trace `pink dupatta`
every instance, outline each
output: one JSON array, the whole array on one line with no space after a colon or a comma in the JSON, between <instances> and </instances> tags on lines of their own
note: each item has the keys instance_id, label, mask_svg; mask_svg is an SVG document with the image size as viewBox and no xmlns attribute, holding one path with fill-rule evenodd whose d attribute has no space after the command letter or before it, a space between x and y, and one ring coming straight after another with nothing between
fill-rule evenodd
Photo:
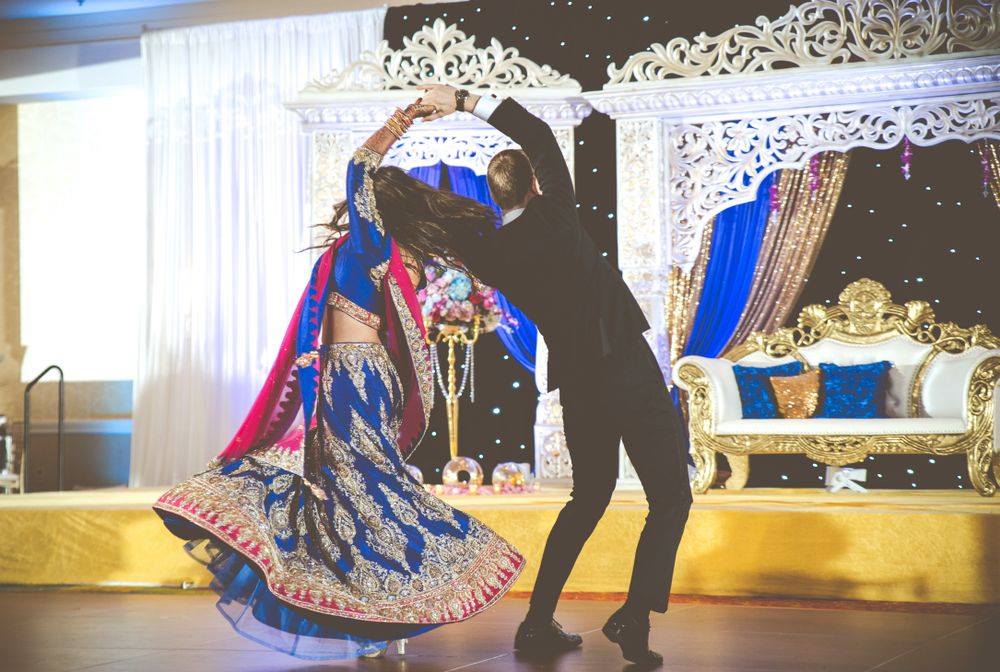
<instances>
[{"instance_id":1,"label":"pink dupatta","mask_svg":"<svg viewBox=\"0 0 1000 672\"><path fill-rule=\"evenodd\" d=\"M216 459L222 462L237 459L258 448L288 443L288 448L295 450L302 446L304 427L291 428L301 413L311 427L313 408L303 408L303 397L308 405L315 404L315 387L319 379L320 365L317 349L321 324L331 286L331 273L337 249L347 240L345 234L326 250L314 266L309 283L300 298L268 377L246 417L230 442ZM381 285L385 300L386 330L385 343L403 384L404 408L398 444L404 458L409 456L424 434L433 402L433 391L428 348L424 339L426 332L416 292L407 272L397 245L393 240L388 268Z\"/></svg>"}]
</instances>

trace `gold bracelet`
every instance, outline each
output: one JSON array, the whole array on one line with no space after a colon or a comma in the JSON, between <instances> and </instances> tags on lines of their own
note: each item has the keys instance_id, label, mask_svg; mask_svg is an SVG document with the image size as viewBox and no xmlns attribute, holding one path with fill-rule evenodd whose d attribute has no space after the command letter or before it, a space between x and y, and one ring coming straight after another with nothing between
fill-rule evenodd
<instances>
[{"instance_id":1,"label":"gold bracelet","mask_svg":"<svg viewBox=\"0 0 1000 672\"><path fill-rule=\"evenodd\" d=\"M393 114L391 118L395 119L401 126L405 132L411 126L413 122L405 112L397 108L397 109Z\"/></svg>"},{"instance_id":2,"label":"gold bracelet","mask_svg":"<svg viewBox=\"0 0 1000 672\"><path fill-rule=\"evenodd\" d=\"M392 117L400 126L404 132L413 124L413 120L402 110L397 108Z\"/></svg>"},{"instance_id":3,"label":"gold bracelet","mask_svg":"<svg viewBox=\"0 0 1000 672\"><path fill-rule=\"evenodd\" d=\"M386 129L390 131L391 134L395 136L397 140L401 139L405 131L404 130L396 119L391 117L387 119L384 125Z\"/></svg>"}]
</instances>

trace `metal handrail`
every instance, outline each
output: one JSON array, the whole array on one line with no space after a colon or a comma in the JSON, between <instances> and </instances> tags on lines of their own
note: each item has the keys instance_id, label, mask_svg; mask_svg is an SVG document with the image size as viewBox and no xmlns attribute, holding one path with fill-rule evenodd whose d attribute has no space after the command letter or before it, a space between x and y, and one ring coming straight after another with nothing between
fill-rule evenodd
<instances>
[{"instance_id":1,"label":"metal handrail","mask_svg":"<svg viewBox=\"0 0 1000 672\"><path fill-rule=\"evenodd\" d=\"M60 366L54 364L49 366L31 381L27 385L24 392L24 406L22 467L23 477L21 485L21 494L27 493L27 480L30 473L28 469L30 438L30 394L35 385L48 373L53 370L57 371L59 376L58 387L58 424L57 428L58 436L57 442L58 458L58 490L63 491L63 440L64 418L64 373Z\"/></svg>"}]
</instances>

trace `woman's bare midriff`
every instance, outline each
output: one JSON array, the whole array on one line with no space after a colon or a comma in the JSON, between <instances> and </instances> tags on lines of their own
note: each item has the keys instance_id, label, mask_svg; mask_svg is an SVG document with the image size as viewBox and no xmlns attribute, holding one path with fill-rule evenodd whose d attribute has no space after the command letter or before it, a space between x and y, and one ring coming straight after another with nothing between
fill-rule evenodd
<instances>
[{"instance_id":1,"label":"woman's bare midriff","mask_svg":"<svg viewBox=\"0 0 1000 672\"><path fill-rule=\"evenodd\" d=\"M326 310L324 318L322 342L326 344L341 343L382 343L379 331L355 319L348 314L329 305ZM418 285L423 273L421 266L412 260L412 256L404 250L402 253L407 272L414 287Z\"/></svg>"},{"instance_id":2,"label":"woman's bare midriff","mask_svg":"<svg viewBox=\"0 0 1000 672\"><path fill-rule=\"evenodd\" d=\"M328 344L337 343L381 343L381 339L377 330L353 318L345 312L329 306L326 311L323 331L324 335L323 342Z\"/></svg>"}]
</instances>

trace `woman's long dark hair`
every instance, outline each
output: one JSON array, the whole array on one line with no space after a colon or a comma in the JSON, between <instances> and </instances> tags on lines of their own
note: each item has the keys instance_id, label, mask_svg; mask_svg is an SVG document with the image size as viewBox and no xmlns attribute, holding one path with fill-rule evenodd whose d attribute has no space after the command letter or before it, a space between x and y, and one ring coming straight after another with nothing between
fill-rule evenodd
<instances>
[{"instance_id":1,"label":"woman's long dark hair","mask_svg":"<svg viewBox=\"0 0 1000 672\"><path fill-rule=\"evenodd\" d=\"M395 166L384 166L377 170L373 180L376 205L386 231L405 252L407 256L420 263L436 260L452 266L461 264L456 244L464 236L495 226L496 214L491 208L471 199L431 187ZM322 246L329 245L348 229L346 200L335 205L333 217L330 222L320 225L330 231Z\"/></svg>"}]
</instances>

